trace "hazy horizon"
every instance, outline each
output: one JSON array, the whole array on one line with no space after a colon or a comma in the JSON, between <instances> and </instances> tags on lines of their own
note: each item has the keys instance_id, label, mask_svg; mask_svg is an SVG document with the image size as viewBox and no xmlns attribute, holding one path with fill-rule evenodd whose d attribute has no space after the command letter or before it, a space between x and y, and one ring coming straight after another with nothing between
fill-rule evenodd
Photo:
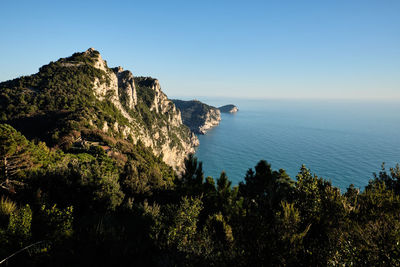
<instances>
[{"instance_id":1,"label":"hazy horizon","mask_svg":"<svg viewBox=\"0 0 400 267\"><path fill-rule=\"evenodd\" d=\"M92 47L99 51L110 67L120 66L132 71L135 76L151 76L159 79L163 90L170 97L178 96L188 98L217 97L283 99L400 100L400 1L339 1L331 2L309 1L280 3L272 1L204 1L197 3L181 1L160 2L154 1L150 3L125 1L114 3L103 1L69 1L64 3L49 1L8 1L0 3L3 14L0 21L5 26L0 29L2 40L0 44L0 81L7 80L36 73L41 66L55 60Z\"/></svg>"}]
</instances>

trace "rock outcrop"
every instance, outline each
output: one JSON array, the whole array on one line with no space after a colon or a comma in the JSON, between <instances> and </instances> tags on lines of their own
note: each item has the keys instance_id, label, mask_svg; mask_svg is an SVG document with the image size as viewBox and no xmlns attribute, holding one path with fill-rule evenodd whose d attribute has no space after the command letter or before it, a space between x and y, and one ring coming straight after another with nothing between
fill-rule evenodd
<instances>
[{"instance_id":1,"label":"rock outcrop","mask_svg":"<svg viewBox=\"0 0 400 267\"><path fill-rule=\"evenodd\" d=\"M25 95L27 101L32 101L31 105L35 105L35 109L29 110L25 108L29 103L24 103L24 113L11 114L0 108L0 112L5 121L23 118L31 119L35 116L46 114L50 116L65 116L54 120L54 125L49 123L43 131L34 134L32 138L47 136L57 146L65 146L74 142L75 135L89 142L99 138L111 140L115 144L122 141L135 144L139 141L152 149L153 153L160 157L177 171L183 170L184 160L188 154L194 152L194 147L199 144L197 137L182 122L181 113L162 91L158 80L150 77L135 77L131 72L120 67L109 68L98 51L90 47L86 52L76 53L67 58L62 58L40 68L37 74L1 83L0 88L6 88L13 94ZM16 102L11 105L21 105ZM111 149L121 149L116 146Z\"/></svg>"},{"instance_id":2,"label":"rock outcrop","mask_svg":"<svg viewBox=\"0 0 400 267\"><path fill-rule=\"evenodd\" d=\"M186 101L180 100L175 100L175 99L171 101L173 101L178 109L182 112L182 117L183 123L189 127L192 132L199 134L205 134L209 130L214 127L218 125L221 119L220 112L217 108L208 105L197 100Z\"/></svg>"},{"instance_id":3,"label":"rock outcrop","mask_svg":"<svg viewBox=\"0 0 400 267\"><path fill-rule=\"evenodd\" d=\"M181 113L162 91L158 80L150 77L134 77L130 71L124 71L122 67L109 69L99 53L93 66L102 70L106 73L108 83L101 83L97 80L94 84L94 89L101 101L105 95L111 95L110 100L130 123L126 125L120 125L116 127L118 133L122 133L124 137L130 136L136 144L139 139L147 146L151 147L156 155L162 155L164 161L178 171L182 170L184 164L184 160L189 153L194 153L194 147L199 144L197 137L192 133L188 131L182 122ZM142 114L147 107L153 113L149 118L148 114ZM97 51L88 49L85 53L97 54ZM136 115L139 115L143 117L139 120ZM138 107L138 102L141 107Z\"/></svg>"},{"instance_id":4,"label":"rock outcrop","mask_svg":"<svg viewBox=\"0 0 400 267\"><path fill-rule=\"evenodd\" d=\"M234 105L232 104L228 104L230 105L225 105L218 108L221 111L219 112L226 113L234 113L238 112L239 109Z\"/></svg>"}]
</instances>

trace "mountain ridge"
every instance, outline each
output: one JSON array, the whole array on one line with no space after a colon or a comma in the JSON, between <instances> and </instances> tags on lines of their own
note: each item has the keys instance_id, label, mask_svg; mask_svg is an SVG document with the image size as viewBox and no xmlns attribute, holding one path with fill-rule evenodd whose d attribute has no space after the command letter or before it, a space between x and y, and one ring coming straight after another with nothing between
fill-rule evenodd
<instances>
[{"instance_id":1,"label":"mountain ridge","mask_svg":"<svg viewBox=\"0 0 400 267\"><path fill-rule=\"evenodd\" d=\"M110 137L120 141L129 140L134 145L140 140L145 146L150 147L156 156L162 156L164 161L178 171L182 171L184 160L188 154L194 152L194 148L198 143L198 139L182 122L180 111L175 106L162 91L158 80L150 77L135 77L131 72L120 67L109 68L97 50L90 48L85 51L50 63L39 68L39 72L28 76L24 76L0 83L0 122L10 124L29 138L45 141L50 145L66 148L73 146L77 138L92 139L106 139ZM29 129L24 124L35 125L36 121L45 128L35 130Z\"/></svg>"}]
</instances>

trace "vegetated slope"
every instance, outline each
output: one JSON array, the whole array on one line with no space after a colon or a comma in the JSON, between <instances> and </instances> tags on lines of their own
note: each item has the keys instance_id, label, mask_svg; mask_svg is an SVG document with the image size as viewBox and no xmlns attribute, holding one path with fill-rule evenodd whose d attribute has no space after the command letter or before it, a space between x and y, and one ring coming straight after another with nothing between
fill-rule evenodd
<instances>
[{"instance_id":1,"label":"vegetated slope","mask_svg":"<svg viewBox=\"0 0 400 267\"><path fill-rule=\"evenodd\" d=\"M157 82L150 78L138 78L130 86L129 92L122 92L117 103L115 95L101 89L103 84L107 85L107 78L117 78L122 69L113 70L116 76L106 76L90 66L97 64L85 55L77 54L78 60L55 63L64 65L60 68L51 67L46 80L31 76L1 84L1 114L3 121L13 123L35 139L31 141L8 124L0 123L0 252L0 260L5 260L9 266L380 266L400 266L400 166L388 170L383 166L362 192L351 184L345 193L303 166L294 180L283 169L273 170L267 162L262 160L253 168L248 170L242 182L233 187L225 171L218 177L204 177L201 164L191 154L185 162L185 171L178 180L172 168L164 162L161 155L155 156L152 147L146 147L140 139L133 146L134 123L142 123L144 130L153 125L152 120L160 121L169 104L157 90ZM125 140L120 128L125 126L132 137ZM79 71L70 73L64 67L78 67ZM86 80L88 74L82 74L82 67L95 78ZM55 147L49 148L42 140L47 139ZM121 109L118 103L123 107L129 105L136 109ZM96 77L100 84L94 87L92 82ZM58 86L60 82L68 83L65 87ZM59 75L69 77L58 80ZM130 75L124 76L130 82ZM93 87L97 90L93 97Z\"/></svg>"},{"instance_id":2,"label":"vegetated slope","mask_svg":"<svg viewBox=\"0 0 400 267\"><path fill-rule=\"evenodd\" d=\"M148 77L134 77L130 71L124 71L121 67L110 69L102 58L99 52L91 48L82 53L76 53L70 57L60 59L40 68L37 74L21 77L13 80L0 83L0 122L10 124L24 134L27 138L44 141L51 146L57 146L67 150L75 147L83 142L87 144L99 142L106 146L110 147L112 151L119 152L118 141L128 141L134 145L140 140L146 146L150 147L156 155L161 155L164 161L178 170L182 170L183 162L188 153L193 152L198 140L182 122L180 112L161 90L158 80Z\"/></svg>"},{"instance_id":3,"label":"vegetated slope","mask_svg":"<svg viewBox=\"0 0 400 267\"><path fill-rule=\"evenodd\" d=\"M183 123L189 127L194 133L205 134L209 130L214 127L218 125L221 119L220 115L220 111L216 108L208 105L197 100L186 101L174 99L173 101L177 108L181 111Z\"/></svg>"},{"instance_id":4,"label":"vegetated slope","mask_svg":"<svg viewBox=\"0 0 400 267\"><path fill-rule=\"evenodd\" d=\"M244 179L238 186L233 187L224 171L219 178L204 177L201 164L191 155L185 163L185 172L181 179L175 179L167 165L157 158L139 142L128 154L126 165L106 155L102 148L93 147L84 153L65 153L58 149L50 149L43 143L32 143L9 125L0 124L0 239L0 259L5 259L9 266L254 266L399 266L400 218L400 167L392 168L389 173L384 169L372 179L363 192L351 185L344 194L329 182L313 174L303 165L294 181L283 169L275 170L265 161L260 161L255 167L248 170Z\"/></svg>"}]
</instances>

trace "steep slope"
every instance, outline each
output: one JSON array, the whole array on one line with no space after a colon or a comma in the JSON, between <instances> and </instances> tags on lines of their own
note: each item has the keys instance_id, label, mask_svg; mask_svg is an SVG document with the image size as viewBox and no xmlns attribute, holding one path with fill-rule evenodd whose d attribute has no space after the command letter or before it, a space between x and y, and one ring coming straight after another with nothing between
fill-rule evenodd
<instances>
[{"instance_id":1,"label":"steep slope","mask_svg":"<svg viewBox=\"0 0 400 267\"><path fill-rule=\"evenodd\" d=\"M45 141L48 145L61 147L67 150L75 147L82 142L86 144L102 144L117 154L121 149L120 142L135 144L140 140L144 145L150 147L155 154L162 157L164 161L176 170L182 170L184 159L188 153L194 152L194 146L198 144L197 138L182 122L180 112L161 90L158 80L152 78L134 77L130 71L125 71L120 67L110 69L97 50L91 48L82 53L76 53L70 57L60 59L40 68L37 74L21 77L13 80L0 83L0 122L10 124L29 138Z\"/></svg>"},{"instance_id":2,"label":"steep slope","mask_svg":"<svg viewBox=\"0 0 400 267\"><path fill-rule=\"evenodd\" d=\"M218 125L221 119L220 115L220 111L216 108L208 105L197 100L188 101L178 100L173 99L173 101L176 106L182 113L182 117L183 123L189 127L194 133L205 134L209 130L214 127Z\"/></svg>"}]
</instances>

